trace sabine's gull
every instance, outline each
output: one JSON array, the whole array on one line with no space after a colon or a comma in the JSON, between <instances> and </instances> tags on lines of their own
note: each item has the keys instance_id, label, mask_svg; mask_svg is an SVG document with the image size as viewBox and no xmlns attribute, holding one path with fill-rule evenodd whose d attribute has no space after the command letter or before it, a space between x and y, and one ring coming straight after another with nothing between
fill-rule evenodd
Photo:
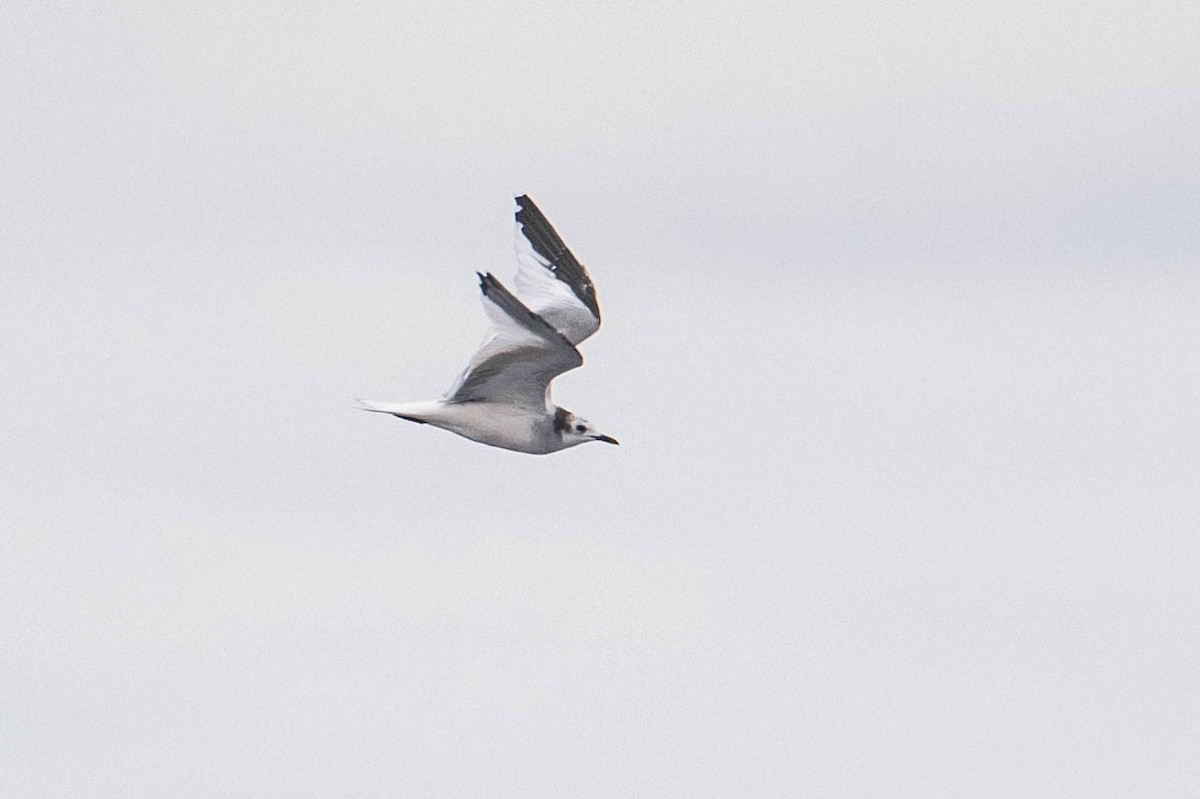
<instances>
[{"instance_id":1,"label":"sabine's gull","mask_svg":"<svg viewBox=\"0 0 1200 799\"><path fill-rule=\"evenodd\" d=\"M599 329L600 315L594 285L584 266L577 260L529 196L516 197L516 245L518 266L515 295L490 273L478 273L484 308L491 324L486 339L442 400L400 403L358 400L364 410L390 414L405 420L436 426L484 444L526 453L545 454L595 440L617 445L616 439L599 433L590 422L551 402L550 382L560 374L580 366L584 360L575 346Z\"/></svg>"}]
</instances>

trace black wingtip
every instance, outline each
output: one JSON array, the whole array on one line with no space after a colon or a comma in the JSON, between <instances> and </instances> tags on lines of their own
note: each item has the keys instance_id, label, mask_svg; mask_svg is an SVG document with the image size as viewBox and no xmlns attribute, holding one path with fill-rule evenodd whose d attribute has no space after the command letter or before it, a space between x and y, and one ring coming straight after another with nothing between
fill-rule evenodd
<instances>
[{"instance_id":1,"label":"black wingtip","mask_svg":"<svg viewBox=\"0 0 1200 799\"><path fill-rule=\"evenodd\" d=\"M527 194L515 198L518 205L515 219L524 236L535 251L547 264L554 276L566 283L584 306L599 320L600 312L593 285L585 267L578 261L546 217Z\"/></svg>"},{"instance_id":2,"label":"black wingtip","mask_svg":"<svg viewBox=\"0 0 1200 799\"><path fill-rule=\"evenodd\" d=\"M490 273L485 273L477 272L480 288L485 296L489 294L489 289L493 289L497 281L495 277Z\"/></svg>"},{"instance_id":3,"label":"black wingtip","mask_svg":"<svg viewBox=\"0 0 1200 799\"><path fill-rule=\"evenodd\" d=\"M514 198L517 205L515 216L516 221L524 227L531 225L537 227L550 226L548 221L535 202L526 193ZM565 247L559 240L558 244Z\"/></svg>"},{"instance_id":4,"label":"black wingtip","mask_svg":"<svg viewBox=\"0 0 1200 799\"><path fill-rule=\"evenodd\" d=\"M575 347L557 330L542 317L529 309L497 279L490 273L479 273L481 290L485 298L516 322L540 336L554 340L559 340L573 351Z\"/></svg>"},{"instance_id":5,"label":"black wingtip","mask_svg":"<svg viewBox=\"0 0 1200 799\"><path fill-rule=\"evenodd\" d=\"M516 215L519 221L525 222L527 218L539 218L545 221L545 216L537 205L527 193L514 198L518 208Z\"/></svg>"}]
</instances>

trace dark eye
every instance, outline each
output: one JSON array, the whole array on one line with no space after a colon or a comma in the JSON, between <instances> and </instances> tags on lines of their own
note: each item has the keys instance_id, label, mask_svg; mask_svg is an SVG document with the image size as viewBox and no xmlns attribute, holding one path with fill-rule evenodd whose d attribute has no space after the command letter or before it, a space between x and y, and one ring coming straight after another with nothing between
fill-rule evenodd
<instances>
[{"instance_id":1,"label":"dark eye","mask_svg":"<svg viewBox=\"0 0 1200 799\"><path fill-rule=\"evenodd\" d=\"M583 433L586 429L584 425L582 424L577 424L574 430L578 433Z\"/></svg>"}]
</instances>

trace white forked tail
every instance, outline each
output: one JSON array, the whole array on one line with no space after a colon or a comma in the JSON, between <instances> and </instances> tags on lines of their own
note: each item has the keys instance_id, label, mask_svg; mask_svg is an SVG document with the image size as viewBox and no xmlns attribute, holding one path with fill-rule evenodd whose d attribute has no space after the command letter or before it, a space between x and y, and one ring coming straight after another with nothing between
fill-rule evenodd
<instances>
[{"instance_id":1,"label":"white forked tail","mask_svg":"<svg viewBox=\"0 0 1200 799\"><path fill-rule=\"evenodd\" d=\"M357 399L360 408L367 411L390 414L404 419L422 424L426 423L432 417L437 415L439 403L435 401L413 402L389 402Z\"/></svg>"}]
</instances>

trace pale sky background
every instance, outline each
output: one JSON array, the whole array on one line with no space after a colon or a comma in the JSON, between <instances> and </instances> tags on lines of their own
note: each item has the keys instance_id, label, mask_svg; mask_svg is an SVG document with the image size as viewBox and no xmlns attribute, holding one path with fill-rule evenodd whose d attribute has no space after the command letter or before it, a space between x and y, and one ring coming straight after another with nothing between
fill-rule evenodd
<instances>
[{"instance_id":1,"label":"pale sky background","mask_svg":"<svg viewBox=\"0 0 1200 799\"><path fill-rule=\"evenodd\" d=\"M0 795L7 797L1175 797L1200 795L1200 26L1197 3L488 3L324 4L8 2L0 33ZM351 398L426 399L445 391L484 333L474 270L512 277L512 195L535 198L595 278L606 325L584 345L585 367L557 381L555 399L623 441L536 458L487 448L440 431L355 411Z\"/></svg>"}]
</instances>

